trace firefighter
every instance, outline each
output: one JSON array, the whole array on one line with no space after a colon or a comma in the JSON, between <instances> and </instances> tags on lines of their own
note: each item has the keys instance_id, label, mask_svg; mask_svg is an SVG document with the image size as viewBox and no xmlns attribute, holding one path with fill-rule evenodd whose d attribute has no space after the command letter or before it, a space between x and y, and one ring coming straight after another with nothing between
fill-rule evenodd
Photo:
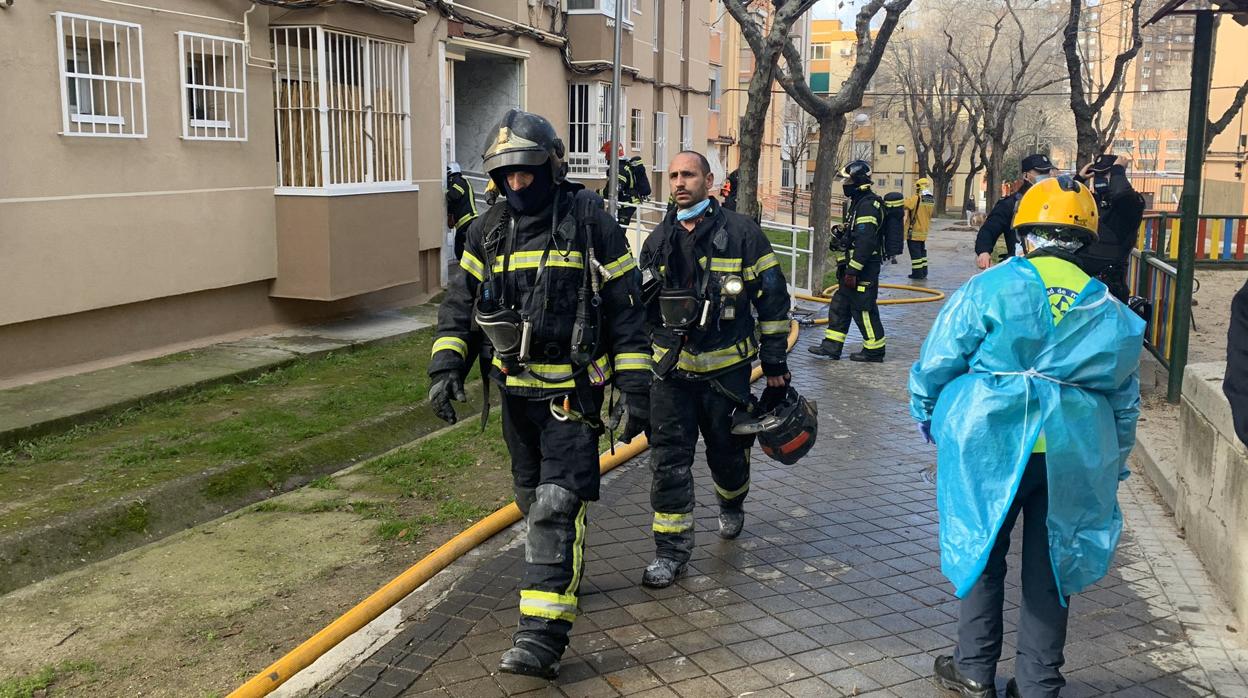
<instances>
[{"instance_id":1,"label":"firefighter","mask_svg":"<svg viewBox=\"0 0 1248 698\"><path fill-rule=\"evenodd\" d=\"M850 355L851 361L881 363L885 355L885 333L880 318L877 300L881 261L881 221L884 215L883 201L871 190L871 169L867 162L855 159L839 172L848 201L844 225L835 230L831 245L836 258L838 286L829 305L829 316L825 337L819 345L808 347L808 351L823 359L840 360L852 318L863 338L863 349Z\"/></svg>"},{"instance_id":2,"label":"firefighter","mask_svg":"<svg viewBox=\"0 0 1248 698\"><path fill-rule=\"evenodd\" d=\"M915 193L906 199L905 204L907 215L906 242L911 261L912 270L908 278L915 280L927 279L928 273L928 260L926 242L935 206L931 188L931 181L924 177L916 181Z\"/></svg>"},{"instance_id":3,"label":"firefighter","mask_svg":"<svg viewBox=\"0 0 1248 698\"><path fill-rule=\"evenodd\" d=\"M977 234L975 243L976 263L979 270L987 269L992 263L991 254L999 238L1004 235L1007 252L998 262L1014 256L1018 245L1018 236L1012 225L1014 213L1022 197L1031 186L1050 177L1054 168L1048 156L1043 154L1031 154L1021 160L1020 167L1023 183L1021 187L1011 195L1003 197L996 202Z\"/></svg>"},{"instance_id":4,"label":"firefighter","mask_svg":"<svg viewBox=\"0 0 1248 698\"><path fill-rule=\"evenodd\" d=\"M578 588L583 575L587 503L599 499L598 437L604 429L599 417L608 380L623 394L628 413L625 440L645 430L652 362L640 294L640 276L624 235L596 195L566 180L565 147L546 118L513 109L494 128L484 150L484 167L501 192L500 201L470 227L461 264L464 273L454 275L440 309L431 365L430 404L438 416L453 424L457 418L450 400L464 401L464 378L469 368L467 341L474 324L486 335L492 356L489 380L502 387L502 428L510 456L517 505L528 521L526 563L520 595L520 620L512 648L503 653L499 668L504 672L554 678L578 608Z\"/></svg>"},{"instance_id":5,"label":"firefighter","mask_svg":"<svg viewBox=\"0 0 1248 698\"><path fill-rule=\"evenodd\" d=\"M617 219L621 226L629 225L637 209L636 204L641 203L642 199L636 179L636 172L633 166L633 160L640 162L640 158L626 159L622 144L617 150L617 200L618 204ZM613 142L607 141L599 151L604 154L609 154ZM605 186L601 194L605 197L610 193Z\"/></svg>"},{"instance_id":6,"label":"firefighter","mask_svg":"<svg viewBox=\"0 0 1248 698\"><path fill-rule=\"evenodd\" d=\"M652 232L643 245L640 264L652 277L647 286L647 305L653 329L655 372L650 405L653 526L657 557L642 574L645 587L666 588L685 570L694 546L694 485L692 469L696 445L701 432L719 506L719 536L727 540L740 536L744 522L744 504L750 485L749 458L754 436L730 433L734 411L750 405L751 360L758 355L768 382L764 402L784 395L790 379L786 358L790 300L784 276L763 230L747 217L728 210L709 194L715 181L708 160L700 153L682 150L671 162L667 176L677 205Z\"/></svg>"},{"instance_id":7,"label":"firefighter","mask_svg":"<svg viewBox=\"0 0 1248 698\"><path fill-rule=\"evenodd\" d=\"M739 170L734 169L731 173L729 173L720 189L720 198L722 208L732 211L735 211L737 207L737 194L739 174Z\"/></svg>"},{"instance_id":8,"label":"firefighter","mask_svg":"<svg viewBox=\"0 0 1248 698\"><path fill-rule=\"evenodd\" d=\"M447 225L455 230L454 253L456 261L461 259L464 249L464 240L469 226L478 216L474 193L471 185L463 175L458 163L452 161L446 169L446 183Z\"/></svg>"}]
</instances>

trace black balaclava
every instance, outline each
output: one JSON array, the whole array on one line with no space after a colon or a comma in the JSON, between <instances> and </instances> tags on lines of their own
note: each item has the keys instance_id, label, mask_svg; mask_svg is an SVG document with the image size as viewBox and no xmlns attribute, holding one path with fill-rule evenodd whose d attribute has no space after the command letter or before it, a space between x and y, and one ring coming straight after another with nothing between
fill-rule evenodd
<instances>
[{"instance_id":1,"label":"black balaclava","mask_svg":"<svg viewBox=\"0 0 1248 698\"><path fill-rule=\"evenodd\" d=\"M548 165L543 164L536 166L517 166L504 168L498 179L501 183L510 207L515 211L524 215L532 215L540 212L550 204L557 190L554 184L552 174ZM512 190L506 183L506 174L517 171L533 173L534 179L530 185L519 191Z\"/></svg>"}]
</instances>

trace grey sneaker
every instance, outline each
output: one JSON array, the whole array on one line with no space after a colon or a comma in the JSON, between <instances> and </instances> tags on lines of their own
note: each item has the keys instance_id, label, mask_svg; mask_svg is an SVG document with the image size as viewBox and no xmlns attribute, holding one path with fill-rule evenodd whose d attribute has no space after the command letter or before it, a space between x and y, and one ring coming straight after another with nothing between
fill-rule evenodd
<instances>
[{"instance_id":1,"label":"grey sneaker","mask_svg":"<svg viewBox=\"0 0 1248 698\"><path fill-rule=\"evenodd\" d=\"M686 564L670 558L658 557L643 571L642 585L652 588L664 588L673 584L676 578L685 572Z\"/></svg>"},{"instance_id":2,"label":"grey sneaker","mask_svg":"<svg viewBox=\"0 0 1248 698\"><path fill-rule=\"evenodd\" d=\"M744 511L733 511L721 509L718 519L719 521L719 527L718 534L721 538L729 540L737 538L741 533L743 529L744 519Z\"/></svg>"}]
</instances>

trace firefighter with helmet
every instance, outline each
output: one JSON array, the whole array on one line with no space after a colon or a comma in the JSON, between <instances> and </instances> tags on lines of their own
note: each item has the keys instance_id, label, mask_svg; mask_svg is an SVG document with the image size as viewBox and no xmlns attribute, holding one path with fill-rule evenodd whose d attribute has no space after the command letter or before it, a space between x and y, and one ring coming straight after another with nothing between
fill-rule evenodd
<instances>
[{"instance_id":1,"label":"firefighter with helmet","mask_svg":"<svg viewBox=\"0 0 1248 698\"><path fill-rule=\"evenodd\" d=\"M1108 572L1123 523L1116 498L1120 481L1129 475L1126 462L1133 447L1140 402L1138 368L1145 323L1111 296L1105 284L1080 270L1078 252L1097 240L1098 210L1089 188L1062 175L1036 183L1021 198L1011 226L1022 234L1027 254L975 276L950 297L933 326L910 373L911 411L925 440L936 444L941 571L949 578L959 599L956 652L935 659L935 680L943 687L972 698L996 697L995 680L1003 642L1002 619L1011 531L1022 514L1021 595L1013 678L1007 684L1006 696L1057 698L1066 682L1062 676L1070 597L1092 586Z\"/></svg>"},{"instance_id":2,"label":"firefighter with helmet","mask_svg":"<svg viewBox=\"0 0 1248 698\"><path fill-rule=\"evenodd\" d=\"M453 161L446 167L446 189L447 221L448 227L455 230L453 249L456 261L461 259L467 230L471 223L478 215L473 188L463 174L459 164Z\"/></svg>"},{"instance_id":3,"label":"firefighter with helmet","mask_svg":"<svg viewBox=\"0 0 1248 698\"><path fill-rule=\"evenodd\" d=\"M641 266L652 278L647 284L647 305L653 330L655 373L650 402L653 533L657 556L644 571L642 583L651 588L669 587L685 569L694 549L694 482L692 469L699 433L703 438L719 507L718 535L726 540L739 537L744 525L744 503L750 487L750 453L755 435L730 433L735 411L750 408L751 359L759 356L767 382L763 403L784 399L790 379L787 363L790 298L783 274L766 235L752 219L726 209L710 193L715 181L707 160L700 152L682 151L671 161L667 175L676 206L651 233L642 247Z\"/></svg>"},{"instance_id":4,"label":"firefighter with helmet","mask_svg":"<svg viewBox=\"0 0 1248 698\"><path fill-rule=\"evenodd\" d=\"M906 242L911 261L912 270L908 278L915 280L927 279L928 273L928 259L926 243L935 207L934 198L931 189L931 180L925 177L917 179L915 186L915 193L905 200L905 208L907 213Z\"/></svg>"},{"instance_id":5,"label":"firefighter with helmet","mask_svg":"<svg viewBox=\"0 0 1248 698\"><path fill-rule=\"evenodd\" d=\"M871 189L872 179L870 165L863 160L855 160L846 165L837 175L844 180L843 189L848 199L843 226L834 229L830 247L836 256L838 287L829 303L829 317L824 339L819 345L808 347L808 351L823 359L840 360L851 321L856 323L863 338L863 349L850 355L851 361L880 363L885 359L885 335L878 308L878 287L882 258L881 224L884 216L884 203Z\"/></svg>"},{"instance_id":6,"label":"firefighter with helmet","mask_svg":"<svg viewBox=\"0 0 1248 698\"><path fill-rule=\"evenodd\" d=\"M652 362L640 294L640 276L624 235L596 195L566 180L565 147L545 117L511 109L492 131L483 154L484 167L500 192L500 200L469 227L460 272L453 276L439 311L437 335L432 348L430 403L436 414L450 423L457 421L451 400L464 401L464 378L470 368L469 333L480 326L492 355L489 382L502 386L502 429L510 456L517 504L528 524L519 626L498 667L504 672L554 678L578 609L578 593L584 570L587 503L599 498L598 438L604 429L599 417L608 381L624 393L629 408L625 439L645 430Z\"/></svg>"}]
</instances>

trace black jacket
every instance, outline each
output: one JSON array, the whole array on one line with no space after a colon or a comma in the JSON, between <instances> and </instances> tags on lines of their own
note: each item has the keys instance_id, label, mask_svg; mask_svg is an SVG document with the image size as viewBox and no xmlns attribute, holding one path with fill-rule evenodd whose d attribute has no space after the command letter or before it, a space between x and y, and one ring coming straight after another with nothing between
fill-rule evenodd
<instances>
[{"instance_id":1,"label":"black jacket","mask_svg":"<svg viewBox=\"0 0 1248 698\"><path fill-rule=\"evenodd\" d=\"M1227 363L1223 385L1223 390L1230 404L1235 432L1241 441L1248 446L1248 282L1236 294L1232 302L1227 345Z\"/></svg>"},{"instance_id":2,"label":"black jacket","mask_svg":"<svg viewBox=\"0 0 1248 698\"><path fill-rule=\"evenodd\" d=\"M1125 271L1128 258L1136 242L1145 207L1144 199L1132 188L1123 166L1115 166L1110 169L1107 190L1102 197L1097 241L1078 253L1079 265L1089 276L1097 277L1109 267L1114 266Z\"/></svg>"},{"instance_id":3,"label":"black jacket","mask_svg":"<svg viewBox=\"0 0 1248 698\"><path fill-rule=\"evenodd\" d=\"M535 216L516 215L512 226L512 212L503 198L485 215L474 220L467 233L460 273L453 274L439 311L437 332L428 374L454 369L464 376L472 366L467 346L476 302L484 281L492 277L499 281L506 305L529 315L532 328L530 358L523 372L504 375L496 356L490 376L510 394L538 397L568 392L572 386L570 355L579 291L583 288L586 242L572 214L573 195L582 186L565 182L552 205ZM597 385L613 377L616 387L632 392L649 390L652 360L640 295L640 275L624 234L614 219L598 208L593 251L601 281L599 348L587 373ZM557 210L558 222L552 235L552 216ZM507 254L509 236L514 236L511 254ZM547 260L538 280L543 257Z\"/></svg>"},{"instance_id":4,"label":"black jacket","mask_svg":"<svg viewBox=\"0 0 1248 698\"><path fill-rule=\"evenodd\" d=\"M448 217L448 227L461 229L478 216L473 189L471 185L461 173L448 174L446 198Z\"/></svg>"},{"instance_id":5,"label":"black jacket","mask_svg":"<svg viewBox=\"0 0 1248 698\"><path fill-rule=\"evenodd\" d=\"M976 255L992 252L998 239L1004 234L1008 256L1014 256L1018 243L1018 236L1012 225L1014 214L1023 195L1031 185L1025 182L1019 191L998 200L976 235L975 250Z\"/></svg>"},{"instance_id":6,"label":"black jacket","mask_svg":"<svg viewBox=\"0 0 1248 698\"><path fill-rule=\"evenodd\" d=\"M747 217L726 209L712 198L706 212L692 233L686 230L671 211L649 236L643 246L640 263L663 288L701 288L705 280L705 297L713 302L706 329L691 331L683 338L663 325L657 299L649 300L649 316L653 329L655 362L662 365L662 357L679 346L681 350L674 370L689 378L708 378L759 355L766 375L775 376L787 373L786 361L790 298L783 273L768 239L759 226ZM733 298L722 295L723 283L730 276L741 276L745 290ZM694 260L688 259L687 251L692 251ZM757 324L752 311L757 312Z\"/></svg>"},{"instance_id":7,"label":"black jacket","mask_svg":"<svg viewBox=\"0 0 1248 698\"><path fill-rule=\"evenodd\" d=\"M851 199L846 207L844 229L845 240L840 249L835 251L837 266L846 265L856 273L862 270L871 262L881 262L881 257L884 208L882 200L868 189L858 193Z\"/></svg>"}]
</instances>

